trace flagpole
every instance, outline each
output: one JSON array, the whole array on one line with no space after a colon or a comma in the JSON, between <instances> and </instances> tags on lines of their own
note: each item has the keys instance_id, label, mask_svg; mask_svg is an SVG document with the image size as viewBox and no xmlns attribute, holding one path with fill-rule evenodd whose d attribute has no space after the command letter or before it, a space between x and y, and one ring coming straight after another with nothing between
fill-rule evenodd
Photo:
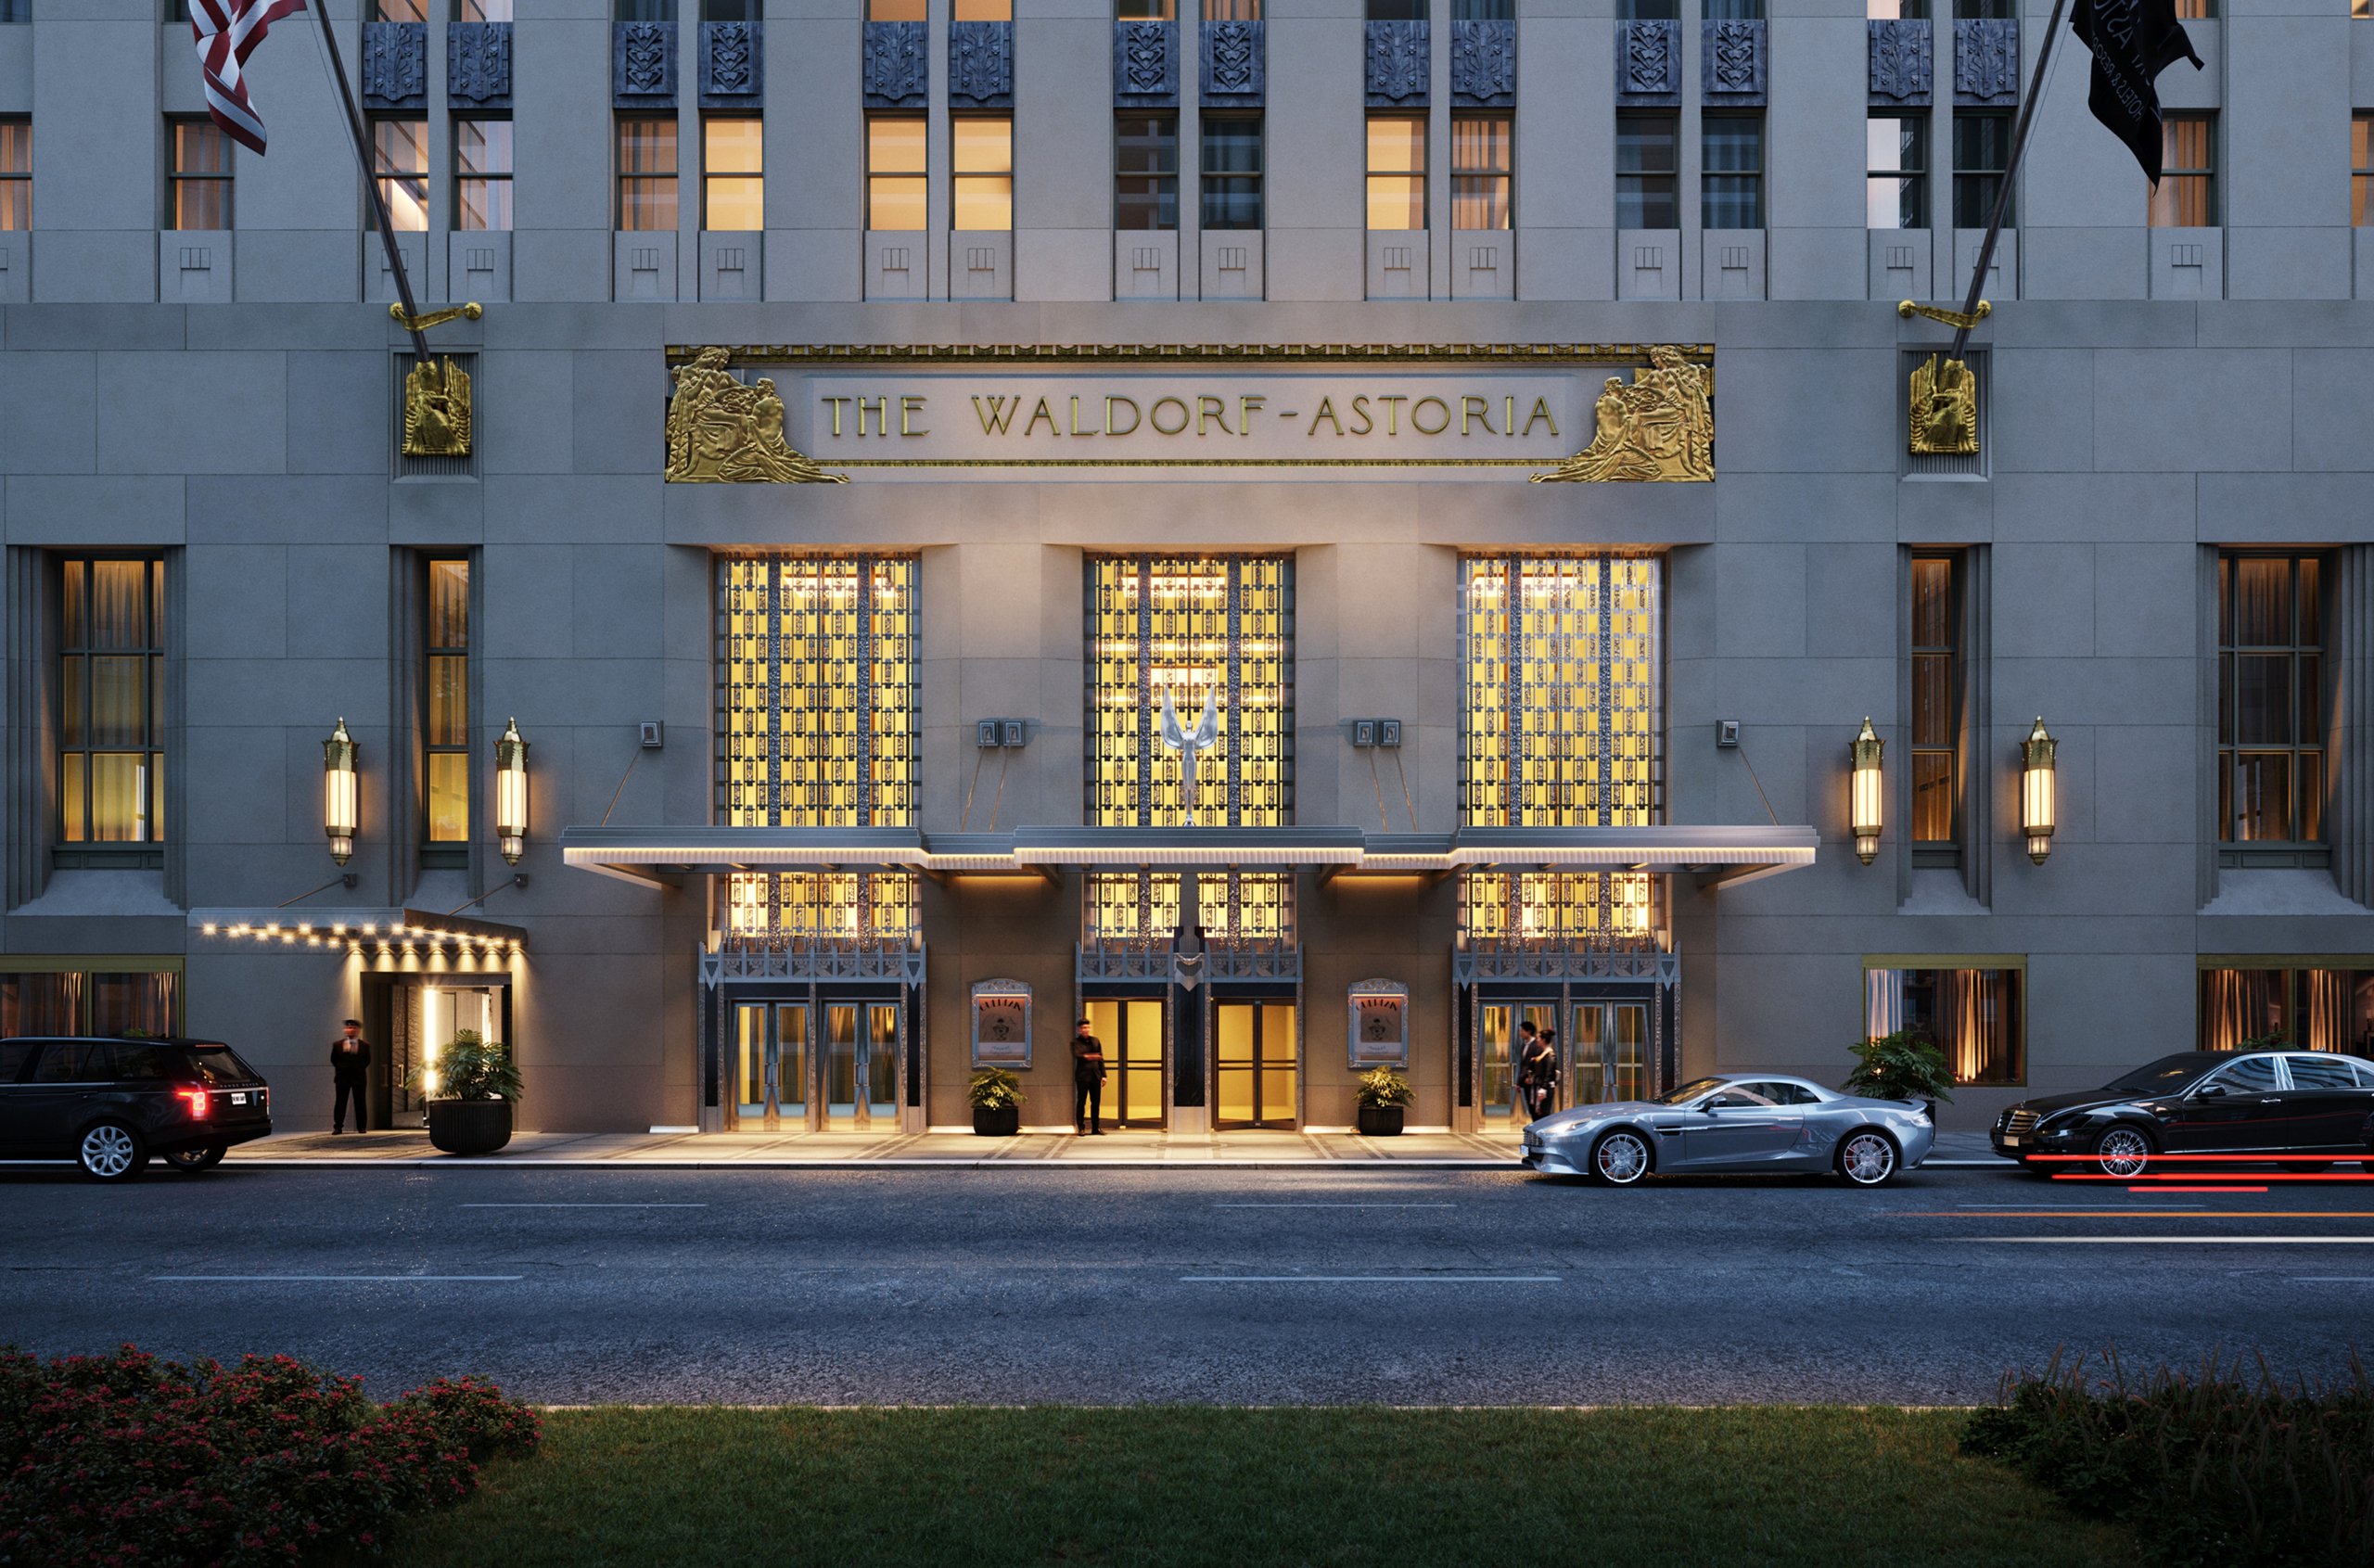
<instances>
[{"instance_id":1,"label":"flagpole","mask_svg":"<svg viewBox=\"0 0 2374 1568\"><path fill-rule=\"evenodd\" d=\"M1987 226L1956 332L1946 357L1955 361L1962 359L1998 236L2011 200L2015 180L2042 90L2048 63L2059 38L2067 0L2057 0L2026 95L2015 121L2013 147Z\"/></svg>"},{"instance_id":2,"label":"flagpole","mask_svg":"<svg viewBox=\"0 0 2374 1568\"><path fill-rule=\"evenodd\" d=\"M327 12L330 0L311 0L327 53L330 70L342 101L364 185L392 272L418 364L430 363L430 353L422 329L415 325L419 315L388 210L372 168L364 120L349 83Z\"/></svg>"}]
</instances>

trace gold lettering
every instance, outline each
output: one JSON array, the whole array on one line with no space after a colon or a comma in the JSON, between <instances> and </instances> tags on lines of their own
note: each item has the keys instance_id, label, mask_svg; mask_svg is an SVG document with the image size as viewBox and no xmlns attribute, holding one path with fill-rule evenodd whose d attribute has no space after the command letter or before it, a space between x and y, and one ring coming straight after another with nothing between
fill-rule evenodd
<instances>
[{"instance_id":1,"label":"gold lettering","mask_svg":"<svg viewBox=\"0 0 2374 1568\"><path fill-rule=\"evenodd\" d=\"M1176 435L1183 432L1192 417L1184 402L1176 397L1164 397L1155 402L1149 412L1149 420L1157 433L1168 435ZM1178 424L1166 427L1161 424L1160 412L1166 404L1178 410Z\"/></svg>"},{"instance_id":2,"label":"gold lettering","mask_svg":"<svg viewBox=\"0 0 2374 1568\"><path fill-rule=\"evenodd\" d=\"M853 401L848 397L824 397L819 400L832 408L832 435L837 438L842 434L841 418L841 405Z\"/></svg>"},{"instance_id":3,"label":"gold lettering","mask_svg":"<svg viewBox=\"0 0 2374 1568\"><path fill-rule=\"evenodd\" d=\"M1448 427L1451 416L1447 403L1440 398L1429 396L1419 400L1412 404L1412 427L1418 433L1429 435L1440 434ZM1433 404L1441 412L1441 418L1437 425L1431 428L1424 427L1420 420L1420 410L1429 403Z\"/></svg>"},{"instance_id":4,"label":"gold lettering","mask_svg":"<svg viewBox=\"0 0 2374 1568\"><path fill-rule=\"evenodd\" d=\"M1040 421L1044 420L1049 426L1051 433L1060 437L1061 431L1053 418L1046 398L1042 396L1038 401L1033 413L1026 423L1025 434L1026 438L1031 434Z\"/></svg>"},{"instance_id":5,"label":"gold lettering","mask_svg":"<svg viewBox=\"0 0 2374 1568\"><path fill-rule=\"evenodd\" d=\"M1131 399L1125 396L1109 396L1105 398L1104 433L1107 437L1132 433L1139 426L1142 416L1139 405ZM1129 427L1116 429L1114 423L1114 411L1117 404L1128 406L1132 413Z\"/></svg>"},{"instance_id":6,"label":"gold lettering","mask_svg":"<svg viewBox=\"0 0 2374 1568\"><path fill-rule=\"evenodd\" d=\"M902 395L900 399L900 434L902 438L928 436L929 430L912 428L911 419L923 413L925 398L920 395Z\"/></svg>"},{"instance_id":7,"label":"gold lettering","mask_svg":"<svg viewBox=\"0 0 2374 1568\"><path fill-rule=\"evenodd\" d=\"M1261 395L1241 395L1239 399L1240 412L1240 437L1247 437L1251 435L1252 414L1265 405L1266 398Z\"/></svg>"},{"instance_id":8,"label":"gold lettering","mask_svg":"<svg viewBox=\"0 0 2374 1568\"><path fill-rule=\"evenodd\" d=\"M1232 434L1225 421L1225 406L1222 398L1206 395L1197 397L1196 432L1199 439L1206 435L1207 421L1218 420L1223 434Z\"/></svg>"},{"instance_id":9,"label":"gold lettering","mask_svg":"<svg viewBox=\"0 0 2374 1568\"><path fill-rule=\"evenodd\" d=\"M1307 435L1315 437L1319 423L1323 419L1334 425L1335 435L1340 438L1345 434L1341 422L1333 408L1331 397L1322 396L1319 408L1311 417L1309 429Z\"/></svg>"},{"instance_id":10,"label":"gold lettering","mask_svg":"<svg viewBox=\"0 0 2374 1568\"><path fill-rule=\"evenodd\" d=\"M1517 434L1514 409L1514 399L1512 394L1504 398L1504 434L1512 440Z\"/></svg>"},{"instance_id":11,"label":"gold lettering","mask_svg":"<svg viewBox=\"0 0 2374 1568\"><path fill-rule=\"evenodd\" d=\"M1529 437L1536 421L1548 423L1552 440L1559 438L1558 427L1547 406L1546 398L1538 398L1525 424L1523 434Z\"/></svg>"},{"instance_id":12,"label":"gold lettering","mask_svg":"<svg viewBox=\"0 0 2374 1568\"><path fill-rule=\"evenodd\" d=\"M983 408L984 399L976 394L972 400L981 423L984 433L1000 435L1006 434L1014 413L1019 406L1019 399L1015 399L1012 407L1007 406L1007 398L992 396L987 399L987 407Z\"/></svg>"},{"instance_id":13,"label":"gold lettering","mask_svg":"<svg viewBox=\"0 0 2374 1568\"><path fill-rule=\"evenodd\" d=\"M1474 396L1463 396L1461 400L1461 433L1463 438L1470 433L1470 419L1481 419L1487 434L1494 433L1488 418L1488 402L1485 398Z\"/></svg>"},{"instance_id":14,"label":"gold lettering","mask_svg":"<svg viewBox=\"0 0 2374 1568\"><path fill-rule=\"evenodd\" d=\"M1083 430L1079 427L1079 414L1081 400L1078 395L1070 396L1070 413L1069 434L1076 437L1084 436L1094 436L1097 432L1093 429Z\"/></svg>"},{"instance_id":15,"label":"gold lettering","mask_svg":"<svg viewBox=\"0 0 2374 1568\"><path fill-rule=\"evenodd\" d=\"M1354 418L1360 422L1350 433L1356 436L1365 436L1372 432L1373 422L1368 408L1368 397L1356 395L1351 401L1351 408Z\"/></svg>"},{"instance_id":16,"label":"gold lettering","mask_svg":"<svg viewBox=\"0 0 2374 1568\"><path fill-rule=\"evenodd\" d=\"M873 413L877 422L876 436L887 436L889 398L886 395L880 398L869 399L861 396L856 399L857 415L857 435L862 438L866 434L866 421L869 412Z\"/></svg>"},{"instance_id":17,"label":"gold lettering","mask_svg":"<svg viewBox=\"0 0 2374 1568\"><path fill-rule=\"evenodd\" d=\"M1398 435L1398 404L1409 402L1406 395L1384 395L1378 401L1385 406L1388 417L1388 435Z\"/></svg>"}]
</instances>

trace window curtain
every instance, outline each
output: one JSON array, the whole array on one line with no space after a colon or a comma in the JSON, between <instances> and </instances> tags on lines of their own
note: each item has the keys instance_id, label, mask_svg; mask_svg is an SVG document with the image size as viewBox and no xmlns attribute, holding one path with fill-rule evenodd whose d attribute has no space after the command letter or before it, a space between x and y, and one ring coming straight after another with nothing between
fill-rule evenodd
<instances>
[{"instance_id":1,"label":"window curtain","mask_svg":"<svg viewBox=\"0 0 2374 1568\"><path fill-rule=\"evenodd\" d=\"M63 973L28 973L0 975L0 1038L50 1035L70 1035L79 1033L83 975L67 972Z\"/></svg>"},{"instance_id":2,"label":"window curtain","mask_svg":"<svg viewBox=\"0 0 2374 1568\"><path fill-rule=\"evenodd\" d=\"M1866 970L1866 1039L1876 1039L1897 1032L1905 1026L1903 972L1884 969Z\"/></svg>"},{"instance_id":3,"label":"window curtain","mask_svg":"<svg viewBox=\"0 0 2374 1568\"><path fill-rule=\"evenodd\" d=\"M2237 1049L2243 1041L2282 1033L2286 970L2227 969L2204 971L2202 981L2201 1049L2224 1052Z\"/></svg>"},{"instance_id":4,"label":"window curtain","mask_svg":"<svg viewBox=\"0 0 2374 1568\"><path fill-rule=\"evenodd\" d=\"M2302 973L2300 1026L2292 1043L2313 1051L2346 1052L2352 1043L2354 974L2346 971L2314 970Z\"/></svg>"},{"instance_id":5,"label":"window curtain","mask_svg":"<svg viewBox=\"0 0 2374 1568\"><path fill-rule=\"evenodd\" d=\"M1939 1015L1947 1031L1946 1052L1958 1083L2016 1082L2021 1076L2017 1035L2017 972L2003 970L1943 971L1939 976Z\"/></svg>"},{"instance_id":6,"label":"window curtain","mask_svg":"<svg viewBox=\"0 0 2374 1568\"><path fill-rule=\"evenodd\" d=\"M169 972L99 973L89 975L94 1035L117 1036L135 1029L151 1036L163 1036L174 1033L174 1013L179 975Z\"/></svg>"}]
</instances>

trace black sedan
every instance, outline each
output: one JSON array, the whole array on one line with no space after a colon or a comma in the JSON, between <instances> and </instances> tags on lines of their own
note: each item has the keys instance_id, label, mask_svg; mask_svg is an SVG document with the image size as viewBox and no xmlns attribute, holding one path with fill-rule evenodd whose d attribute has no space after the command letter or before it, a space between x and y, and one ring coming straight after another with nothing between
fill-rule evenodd
<instances>
[{"instance_id":1,"label":"black sedan","mask_svg":"<svg viewBox=\"0 0 2374 1568\"><path fill-rule=\"evenodd\" d=\"M2260 1155L2278 1162L2287 1155L2374 1154L2368 1118L2374 1118L2374 1062L2329 1052L2261 1051L2245 1052L2189 1052L2164 1056L2097 1090L2036 1098L2013 1105L1997 1119L1991 1137L1997 1152L2047 1171L2081 1170L2119 1178L2137 1177L2157 1157L2179 1158L2187 1154ZM2327 1170L2341 1163L2329 1157L2293 1162L2300 1170Z\"/></svg>"},{"instance_id":2,"label":"black sedan","mask_svg":"<svg viewBox=\"0 0 2374 1568\"><path fill-rule=\"evenodd\" d=\"M271 1130L266 1081L223 1043L185 1039L48 1038L0 1039L0 1160L72 1159L94 1179L113 1181L135 1177L154 1154L187 1172L202 1171L220 1162L230 1145L267 1136Z\"/></svg>"}]
</instances>

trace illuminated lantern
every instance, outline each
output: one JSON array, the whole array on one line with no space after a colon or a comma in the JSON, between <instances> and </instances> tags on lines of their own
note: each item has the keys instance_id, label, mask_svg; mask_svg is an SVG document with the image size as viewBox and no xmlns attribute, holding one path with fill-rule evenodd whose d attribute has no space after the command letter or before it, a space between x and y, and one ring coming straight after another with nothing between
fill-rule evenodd
<instances>
[{"instance_id":1,"label":"illuminated lantern","mask_svg":"<svg viewBox=\"0 0 2374 1568\"><path fill-rule=\"evenodd\" d=\"M357 746L340 718L334 733L324 744L324 823L334 862L343 866L351 856L358 822L358 777L356 769Z\"/></svg>"},{"instance_id":2,"label":"illuminated lantern","mask_svg":"<svg viewBox=\"0 0 2374 1568\"><path fill-rule=\"evenodd\" d=\"M528 745L518 733L515 717L496 744L494 824L504 861L515 864L521 859L528 829L529 803L527 766Z\"/></svg>"},{"instance_id":3,"label":"illuminated lantern","mask_svg":"<svg viewBox=\"0 0 2374 1568\"><path fill-rule=\"evenodd\" d=\"M1883 821L1883 742L1877 736L1868 715L1852 745L1851 807L1850 816L1857 854L1862 864L1870 864L1878 851Z\"/></svg>"},{"instance_id":4,"label":"illuminated lantern","mask_svg":"<svg viewBox=\"0 0 2374 1568\"><path fill-rule=\"evenodd\" d=\"M2023 758L2022 784L2023 826L2031 860L2041 865L2049 854L2057 817L2056 773L2057 742L2048 733L2039 716L2022 746Z\"/></svg>"}]
</instances>

